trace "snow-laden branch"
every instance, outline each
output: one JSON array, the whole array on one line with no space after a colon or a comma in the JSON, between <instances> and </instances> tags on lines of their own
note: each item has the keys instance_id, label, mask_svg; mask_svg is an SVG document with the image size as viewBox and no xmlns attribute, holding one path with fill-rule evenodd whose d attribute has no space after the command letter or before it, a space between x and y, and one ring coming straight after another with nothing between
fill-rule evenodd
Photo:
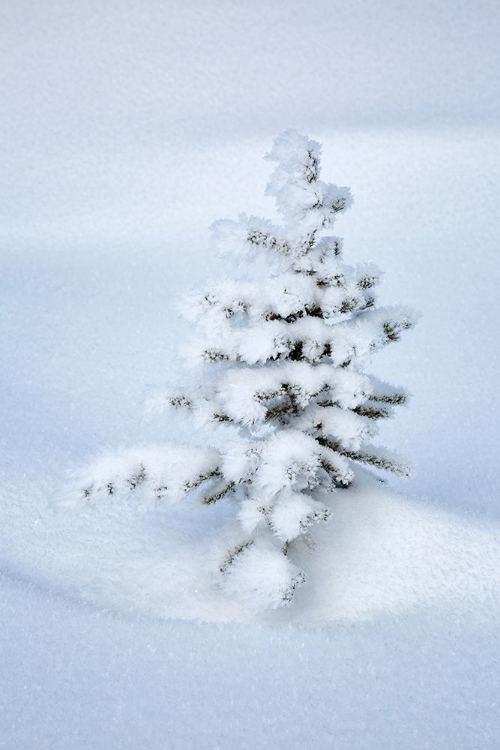
<instances>
[{"instance_id":1,"label":"snow-laden branch","mask_svg":"<svg viewBox=\"0 0 500 750\"><path fill-rule=\"evenodd\" d=\"M321 148L318 143L290 129L274 140L273 148L265 157L277 164L270 178L266 191L268 195L275 197L277 208L288 223L298 227L307 227L308 231L313 232L334 223L337 214L351 207L353 200L349 187L341 187L319 180Z\"/></svg>"},{"instance_id":2,"label":"snow-laden branch","mask_svg":"<svg viewBox=\"0 0 500 750\"><path fill-rule=\"evenodd\" d=\"M229 280L215 284L209 291L192 293L181 301L179 308L184 317L213 332L225 326L228 320L234 325L253 324L265 321L280 320L288 324L304 317L316 317L329 322L335 322L358 311L373 307L375 303L374 286L379 282L380 273L375 266L365 264L353 269L338 262L322 266L320 273L314 275L289 272L262 282L235 281Z\"/></svg>"},{"instance_id":3,"label":"snow-laden branch","mask_svg":"<svg viewBox=\"0 0 500 750\"><path fill-rule=\"evenodd\" d=\"M78 508L110 498L120 499L132 493L137 496L139 504L153 505L165 499L171 502L177 502L202 485L211 485L222 476L220 469L221 458L219 452L212 448L203 449L169 444L129 449L118 452L104 453L77 474L76 478L78 486L67 500L65 504Z\"/></svg>"},{"instance_id":4,"label":"snow-laden branch","mask_svg":"<svg viewBox=\"0 0 500 750\"><path fill-rule=\"evenodd\" d=\"M360 370L370 364L373 354L390 343L399 340L400 334L414 325L416 317L410 310L400 307L373 309L367 308L359 297L345 300L345 311L358 312L351 319L339 321L336 325L326 325L320 314L302 316L290 321L278 319L256 322L251 327L224 325L223 336L221 327L192 342L186 353L192 361L213 362L239 362L254 365L280 359L289 359L314 363L329 359L335 367L349 367Z\"/></svg>"}]
</instances>

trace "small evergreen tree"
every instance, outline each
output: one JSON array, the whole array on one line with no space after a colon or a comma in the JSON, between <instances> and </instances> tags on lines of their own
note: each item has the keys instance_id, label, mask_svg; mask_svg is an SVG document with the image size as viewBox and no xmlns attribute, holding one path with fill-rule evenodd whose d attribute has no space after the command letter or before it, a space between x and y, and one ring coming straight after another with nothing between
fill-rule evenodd
<instances>
[{"instance_id":1,"label":"small evergreen tree","mask_svg":"<svg viewBox=\"0 0 500 750\"><path fill-rule=\"evenodd\" d=\"M163 397L167 407L192 412L198 428L222 428L223 436L212 437L213 448L171 446L131 451L103 459L93 466L79 496L84 502L122 493L140 493L145 500L179 499L195 491L207 506L229 499L237 506L238 529L219 564L219 586L225 593L258 608L272 608L289 603L306 576L293 562L295 546L314 523L327 521L336 490L346 491L354 481L358 463L407 477L410 469L399 457L368 442L377 432L377 420L391 418L394 407L407 401L406 392L364 373L373 353L399 338L400 332L413 326L414 316L403 308L376 308L374 291L381 274L373 265L350 267L342 259L342 240L327 233L339 215L353 205L349 189L320 181L320 144L290 130L278 137L267 158L276 164L266 192L274 197L284 225L242 214L237 221L220 220L212 226L214 240L220 251L248 259L259 253L278 269L263 281L226 280L212 285L208 291L186 298L182 310L196 325L198 335L191 347L191 354L203 367L198 387Z\"/></svg>"}]
</instances>

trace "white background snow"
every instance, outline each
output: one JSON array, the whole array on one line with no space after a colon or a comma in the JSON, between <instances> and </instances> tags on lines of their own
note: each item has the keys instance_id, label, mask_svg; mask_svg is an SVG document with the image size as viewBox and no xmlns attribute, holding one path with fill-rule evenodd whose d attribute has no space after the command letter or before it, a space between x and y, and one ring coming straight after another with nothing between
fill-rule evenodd
<instances>
[{"instance_id":1,"label":"white background snow","mask_svg":"<svg viewBox=\"0 0 500 750\"><path fill-rule=\"evenodd\" d=\"M1 60L0 309L2 414L0 437L0 748L17 748L152 748L333 748L337 750L411 748L496 750L499 736L499 600L498 419L499 157L497 53L500 9L495 2L338 2L238 3L27 2L9 0L0 7ZM177 507L150 514L112 505L75 518L53 511L68 474L102 448L169 439L172 426L143 416L143 399L178 373L177 349L186 331L173 306L180 291L228 271L208 250L208 224L245 211L269 216L273 208L263 194L270 167L261 158L279 131L291 126L324 143L324 179L352 186L356 206L335 228L344 237L346 261L374 260L385 272L381 302L409 304L424 314L415 331L377 357L376 374L409 387L415 398L383 431L383 442L414 460L418 473L411 483L339 500L336 516L320 534L315 576L324 588L306 587L297 607L261 622L230 622L235 612L197 588L196 555L224 512Z\"/></svg>"}]
</instances>

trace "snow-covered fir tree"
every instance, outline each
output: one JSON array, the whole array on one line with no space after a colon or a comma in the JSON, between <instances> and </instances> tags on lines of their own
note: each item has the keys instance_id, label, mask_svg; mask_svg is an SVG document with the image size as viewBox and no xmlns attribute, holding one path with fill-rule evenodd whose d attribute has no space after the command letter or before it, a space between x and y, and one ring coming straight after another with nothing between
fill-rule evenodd
<instances>
[{"instance_id":1,"label":"snow-covered fir tree","mask_svg":"<svg viewBox=\"0 0 500 750\"><path fill-rule=\"evenodd\" d=\"M403 307L377 308L374 291L381 277L378 269L370 264L351 267L343 261L342 239L329 234L338 216L352 206L351 190L320 180L320 145L290 129L277 138L267 158L275 165L266 193L274 197L283 222L279 225L243 213L237 221L221 220L212 225L214 242L221 252L250 260L258 254L269 261L271 272L264 281L223 280L184 300L182 311L195 324L196 334L189 351L201 369L197 386L163 396L165 406L193 414L197 438L200 430L224 432L205 439L205 447L167 446L132 450L101 459L92 466L79 493L79 501L92 502L106 496L134 493L147 501L178 500L193 492L208 506L228 501L237 505L237 529L218 563L218 586L240 602L258 608L273 608L289 603L306 576L294 563L294 547L306 538L312 524L327 522L334 507L336 492L346 492L356 478L356 465L375 467L406 478L410 467L395 454L371 444L380 420L392 417L394 407L408 400L404 390L381 381L365 372L373 353L391 343L414 324L415 316Z\"/></svg>"}]
</instances>

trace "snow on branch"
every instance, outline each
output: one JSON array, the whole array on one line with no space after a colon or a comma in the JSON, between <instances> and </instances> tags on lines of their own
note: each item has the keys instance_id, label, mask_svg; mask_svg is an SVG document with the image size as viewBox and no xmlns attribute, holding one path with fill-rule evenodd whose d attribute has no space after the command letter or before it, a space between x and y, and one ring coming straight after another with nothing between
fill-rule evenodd
<instances>
[{"instance_id":1,"label":"snow on branch","mask_svg":"<svg viewBox=\"0 0 500 750\"><path fill-rule=\"evenodd\" d=\"M298 226L302 226L312 233L334 223L337 214L351 207L353 199L349 188L319 181L321 148L318 143L300 135L295 130L288 130L276 139L272 149L266 157L277 164L268 184L266 193L275 197L277 207L286 220Z\"/></svg>"},{"instance_id":2,"label":"snow on branch","mask_svg":"<svg viewBox=\"0 0 500 750\"><path fill-rule=\"evenodd\" d=\"M290 604L297 588L305 583L306 579L305 573L301 570L285 555L280 553L270 540L258 538L240 544L228 552L220 565L221 580L218 587L224 594L245 607L256 612L267 610Z\"/></svg>"},{"instance_id":3,"label":"snow on branch","mask_svg":"<svg viewBox=\"0 0 500 750\"><path fill-rule=\"evenodd\" d=\"M273 188L278 191L282 188L291 180L298 182L303 181L310 185L319 178L321 166L321 146L318 142L301 135L293 129L288 129L274 140L272 149L267 153L265 158L277 164L269 183L267 193L274 195Z\"/></svg>"},{"instance_id":4,"label":"snow on branch","mask_svg":"<svg viewBox=\"0 0 500 750\"><path fill-rule=\"evenodd\" d=\"M152 505L167 498L171 502L178 501L203 484L221 478L220 465L221 460L219 452L211 448L204 449L170 445L129 449L118 452L103 454L75 477L77 487L65 503L77 508L111 498L120 499L133 493L138 496L139 504Z\"/></svg>"},{"instance_id":5,"label":"snow on branch","mask_svg":"<svg viewBox=\"0 0 500 750\"><path fill-rule=\"evenodd\" d=\"M343 308L344 312L359 312L351 318L339 321L336 325L326 325L320 308L309 308L309 315L293 316L294 319L283 319L271 316L266 320L255 322L250 329L243 326L226 326L222 337L220 329L216 328L199 340L194 339L189 349L189 354L193 361L216 362L243 362L249 365L261 364L278 359L287 359L316 363L327 357L335 366L360 369L369 364L374 353L392 342L399 340L400 334L414 325L414 316L410 311L400 307L380 309L366 308L365 299L360 296L350 299L350 305Z\"/></svg>"},{"instance_id":6,"label":"snow on branch","mask_svg":"<svg viewBox=\"0 0 500 750\"><path fill-rule=\"evenodd\" d=\"M284 403L287 412L298 414L319 395L344 409L351 409L363 403L371 393L370 380L366 376L344 369L337 369L325 364L312 367L306 362L284 362L257 369L230 369L221 377L216 398L226 413L237 422L247 425L263 423L273 418L275 411Z\"/></svg>"},{"instance_id":7,"label":"snow on branch","mask_svg":"<svg viewBox=\"0 0 500 750\"><path fill-rule=\"evenodd\" d=\"M260 252L265 252L271 259L275 258L281 261L284 267L293 265L296 260L307 253L312 247L313 239L306 231L302 235L288 234L284 228L275 225L264 219L242 213L237 220L218 220L211 225L212 241L218 253L223 256L233 256L238 260L251 260Z\"/></svg>"},{"instance_id":8,"label":"snow on branch","mask_svg":"<svg viewBox=\"0 0 500 750\"><path fill-rule=\"evenodd\" d=\"M380 408L380 404L384 404L384 408L388 405L402 405L408 402L410 395L407 390L400 386L392 385L373 376L370 376L371 384L371 393L369 399L372 402L376 402L377 406L376 408Z\"/></svg>"},{"instance_id":9,"label":"snow on branch","mask_svg":"<svg viewBox=\"0 0 500 750\"><path fill-rule=\"evenodd\" d=\"M228 325L237 326L275 320L291 323L303 317L313 317L332 322L351 316L357 312L373 307L375 300L373 289L380 275L374 267L351 268L336 260L319 263L315 272L293 273L288 272L261 282L235 281L227 280L214 285L209 291L192 293L185 297L178 306L184 317L216 334Z\"/></svg>"},{"instance_id":10,"label":"snow on branch","mask_svg":"<svg viewBox=\"0 0 500 750\"><path fill-rule=\"evenodd\" d=\"M413 468L398 455L398 454L377 446L365 445L361 448L357 450L349 450L345 448L338 442L321 437L323 438L318 438L318 442L343 456L352 460L366 464L382 470L390 472L403 479L407 479L411 477L413 473Z\"/></svg>"},{"instance_id":11,"label":"snow on branch","mask_svg":"<svg viewBox=\"0 0 500 750\"><path fill-rule=\"evenodd\" d=\"M301 429L317 438L325 436L338 442L343 450L359 450L366 441L377 434L377 427L372 418L367 420L359 411L360 407L356 407L356 410L346 410L332 405L327 407L318 405L305 410L302 416L295 422L294 426Z\"/></svg>"}]
</instances>

